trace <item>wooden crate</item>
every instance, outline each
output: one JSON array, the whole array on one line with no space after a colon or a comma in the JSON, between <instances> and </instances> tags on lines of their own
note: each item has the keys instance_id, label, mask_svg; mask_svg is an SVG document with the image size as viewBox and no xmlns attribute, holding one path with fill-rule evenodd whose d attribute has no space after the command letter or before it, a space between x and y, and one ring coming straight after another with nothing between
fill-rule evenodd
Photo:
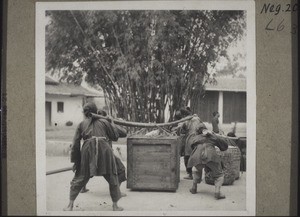
<instances>
[{"instance_id":1,"label":"wooden crate","mask_svg":"<svg viewBox=\"0 0 300 217\"><path fill-rule=\"evenodd\" d=\"M176 191L178 188L180 167L179 144L178 137L174 136L167 137L151 138L143 136L135 136L127 138L127 188L134 190L147 190Z\"/></svg>"}]
</instances>

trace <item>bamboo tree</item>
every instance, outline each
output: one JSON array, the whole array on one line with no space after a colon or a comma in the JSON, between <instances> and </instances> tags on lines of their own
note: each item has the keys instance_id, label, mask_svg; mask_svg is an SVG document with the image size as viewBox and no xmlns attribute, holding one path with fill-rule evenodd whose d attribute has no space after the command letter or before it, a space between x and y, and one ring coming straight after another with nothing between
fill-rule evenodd
<instances>
[{"instance_id":1,"label":"bamboo tree","mask_svg":"<svg viewBox=\"0 0 300 217\"><path fill-rule=\"evenodd\" d=\"M226 56L226 50L230 43L242 36L245 28L245 17L243 11L119 11L47 11L49 22L46 27L46 70L55 73L61 73L61 81L80 84L83 78L94 87L101 87L108 101L108 107L116 112L117 116L131 121L148 122L166 122L164 110L169 106L171 121L175 111L181 107L186 105L204 92L203 85L207 78L207 66L216 61L221 55Z\"/></svg>"}]
</instances>

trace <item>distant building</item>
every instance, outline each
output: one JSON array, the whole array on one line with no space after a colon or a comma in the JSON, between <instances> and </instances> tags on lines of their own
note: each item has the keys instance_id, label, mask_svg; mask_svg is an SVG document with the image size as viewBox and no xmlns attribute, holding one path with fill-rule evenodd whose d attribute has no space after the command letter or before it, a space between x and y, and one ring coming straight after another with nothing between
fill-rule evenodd
<instances>
[{"instance_id":1,"label":"distant building","mask_svg":"<svg viewBox=\"0 0 300 217\"><path fill-rule=\"evenodd\" d=\"M234 122L237 122L237 134L241 134L238 136L245 136L246 132L246 100L246 78L228 78L216 77L217 83L215 84L206 84L205 89L206 89L204 97L195 99L193 103L194 107L192 108L194 112L198 114L200 118L210 126L211 124L212 114L214 111L218 111L220 115L219 121L222 127L229 131Z\"/></svg>"},{"instance_id":2,"label":"distant building","mask_svg":"<svg viewBox=\"0 0 300 217\"><path fill-rule=\"evenodd\" d=\"M96 101L98 107L104 107L105 103L104 96L102 92L97 92L91 91L81 86L77 86L73 84L60 83L47 76L45 81L46 87L45 91L46 93L45 111L46 117L46 127L55 126L66 126L66 123L70 121L75 125L79 124L83 119L83 115L82 108L83 104L89 101Z\"/></svg>"}]
</instances>

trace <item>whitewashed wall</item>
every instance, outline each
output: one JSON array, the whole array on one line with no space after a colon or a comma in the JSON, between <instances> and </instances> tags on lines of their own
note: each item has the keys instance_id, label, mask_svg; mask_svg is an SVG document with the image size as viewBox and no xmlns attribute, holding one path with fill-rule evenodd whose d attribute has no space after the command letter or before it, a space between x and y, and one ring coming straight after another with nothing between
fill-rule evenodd
<instances>
[{"instance_id":1,"label":"whitewashed wall","mask_svg":"<svg viewBox=\"0 0 300 217\"><path fill-rule=\"evenodd\" d=\"M55 126L61 126L59 127L65 126L66 122L71 121L72 121L75 126L80 123L83 119L84 117L82 111L83 96L74 97L58 95L46 94L46 100L47 102L51 102L51 121L53 127L56 123L57 125ZM95 98L88 98L87 101L94 101L96 104L98 108L103 108L105 105L105 101L103 97L99 97ZM58 113L57 110L57 102L63 102L64 104L64 112L62 113Z\"/></svg>"},{"instance_id":2,"label":"whitewashed wall","mask_svg":"<svg viewBox=\"0 0 300 217\"><path fill-rule=\"evenodd\" d=\"M47 102L51 102L51 120L52 126L57 126L61 127L67 125L65 125L67 121L72 121L73 125L77 125L79 123L83 120L82 105L82 97L73 97L57 95L52 95L46 94L46 100ZM64 104L64 112L62 113L57 112L57 102L63 102Z\"/></svg>"}]
</instances>

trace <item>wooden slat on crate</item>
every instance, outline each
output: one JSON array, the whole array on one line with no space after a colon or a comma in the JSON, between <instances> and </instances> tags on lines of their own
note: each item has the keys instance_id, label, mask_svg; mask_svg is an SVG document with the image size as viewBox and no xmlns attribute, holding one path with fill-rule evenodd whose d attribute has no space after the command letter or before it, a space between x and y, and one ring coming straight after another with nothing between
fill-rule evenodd
<instances>
[{"instance_id":1,"label":"wooden slat on crate","mask_svg":"<svg viewBox=\"0 0 300 217\"><path fill-rule=\"evenodd\" d=\"M173 191L177 191L179 180L179 157L180 159L178 148L178 137L174 136L154 138L150 138L143 136L135 136L127 138L127 188L134 190L152 190Z\"/></svg>"}]
</instances>

